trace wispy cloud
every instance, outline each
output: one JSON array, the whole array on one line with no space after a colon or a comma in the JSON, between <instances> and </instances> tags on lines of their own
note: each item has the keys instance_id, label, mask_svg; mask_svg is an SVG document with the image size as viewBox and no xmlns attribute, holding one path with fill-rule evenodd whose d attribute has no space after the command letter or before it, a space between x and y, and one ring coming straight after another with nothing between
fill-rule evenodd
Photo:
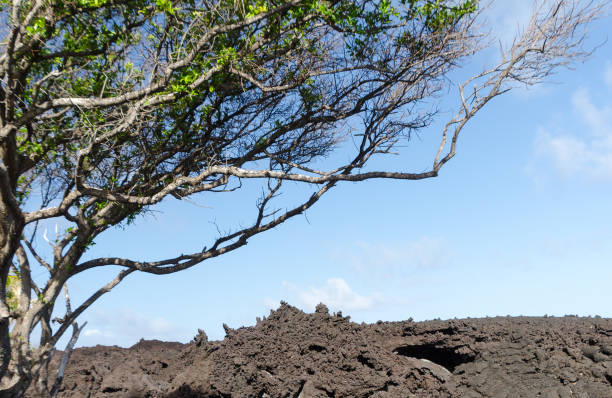
<instances>
[{"instance_id":1,"label":"wispy cloud","mask_svg":"<svg viewBox=\"0 0 612 398\"><path fill-rule=\"evenodd\" d=\"M486 14L488 18L492 31L492 35L506 47L512 44L512 41L517 35L527 24L533 11L533 0L516 0L514 1L501 1L493 2L489 7Z\"/></svg>"},{"instance_id":2,"label":"wispy cloud","mask_svg":"<svg viewBox=\"0 0 612 398\"><path fill-rule=\"evenodd\" d=\"M339 248L335 256L336 260L352 266L358 273L385 279L406 276L418 268L444 267L451 264L453 255L448 243L445 239L440 237L423 236L413 241L387 242L381 243L359 242L350 247Z\"/></svg>"},{"instance_id":3,"label":"wispy cloud","mask_svg":"<svg viewBox=\"0 0 612 398\"><path fill-rule=\"evenodd\" d=\"M264 298L263 303L264 301L264 306L268 309L273 310L277 309L280 305L280 301L269 298Z\"/></svg>"},{"instance_id":4,"label":"wispy cloud","mask_svg":"<svg viewBox=\"0 0 612 398\"><path fill-rule=\"evenodd\" d=\"M599 107L593 104L590 94L586 89L579 89L574 94L572 98L572 102L576 111L584 120L589 128L588 133L597 137L605 139L607 145L612 144L612 105L606 104Z\"/></svg>"},{"instance_id":5,"label":"wispy cloud","mask_svg":"<svg viewBox=\"0 0 612 398\"><path fill-rule=\"evenodd\" d=\"M575 113L584 126L581 132L554 131L550 128L539 128L536 136L534 152L534 159L528 168L532 173L541 166L552 166L561 176L566 178L576 176L585 177L598 180L612 180L612 104L596 105L587 89L578 89L572 97L572 103Z\"/></svg>"},{"instance_id":6,"label":"wispy cloud","mask_svg":"<svg viewBox=\"0 0 612 398\"><path fill-rule=\"evenodd\" d=\"M84 329L83 335L84 337L97 336L101 336L106 338L111 337L112 337L112 333L106 332L102 332L101 330L97 329L86 329L85 331Z\"/></svg>"},{"instance_id":7,"label":"wispy cloud","mask_svg":"<svg viewBox=\"0 0 612 398\"><path fill-rule=\"evenodd\" d=\"M377 295L365 296L361 295L352 290L346 281L341 278L329 278L324 286L316 287L311 286L305 289L288 282L283 282L284 286L296 295L299 303L305 310L310 311L314 310L315 306L320 303L327 305L330 310L335 311L344 310L348 311L355 310L363 310L370 309L381 300Z\"/></svg>"},{"instance_id":8,"label":"wispy cloud","mask_svg":"<svg viewBox=\"0 0 612 398\"><path fill-rule=\"evenodd\" d=\"M92 311L87 317L83 319L89 321L82 333L78 342L78 346L88 346L100 344L105 345L117 345L127 347L133 345L142 338L149 339L156 339L168 341L186 341L191 338L193 333L161 317L148 317L130 310L124 309L113 313L105 311Z\"/></svg>"}]
</instances>

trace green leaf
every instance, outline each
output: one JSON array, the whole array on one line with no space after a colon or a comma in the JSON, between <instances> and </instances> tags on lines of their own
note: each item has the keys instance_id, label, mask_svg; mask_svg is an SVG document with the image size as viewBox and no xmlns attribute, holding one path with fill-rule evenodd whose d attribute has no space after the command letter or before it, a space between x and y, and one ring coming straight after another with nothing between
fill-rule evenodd
<instances>
[{"instance_id":1,"label":"green leaf","mask_svg":"<svg viewBox=\"0 0 612 398\"><path fill-rule=\"evenodd\" d=\"M14 274L9 274L7 278L6 285L6 302L9 307L11 311L15 311L18 307L21 288L21 284L20 277Z\"/></svg>"},{"instance_id":2,"label":"green leaf","mask_svg":"<svg viewBox=\"0 0 612 398\"><path fill-rule=\"evenodd\" d=\"M156 0L156 5L158 9L171 15L175 15L175 9L173 8L171 0Z\"/></svg>"},{"instance_id":3,"label":"green leaf","mask_svg":"<svg viewBox=\"0 0 612 398\"><path fill-rule=\"evenodd\" d=\"M37 17L32 20L32 25L25 28L26 30L30 35L41 34L46 31L46 21L45 19L41 17Z\"/></svg>"},{"instance_id":4,"label":"green leaf","mask_svg":"<svg viewBox=\"0 0 612 398\"><path fill-rule=\"evenodd\" d=\"M101 6L107 3L108 0L78 0L78 4L79 4L84 7L89 8L93 7L96 8Z\"/></svg>"}]
</instances>

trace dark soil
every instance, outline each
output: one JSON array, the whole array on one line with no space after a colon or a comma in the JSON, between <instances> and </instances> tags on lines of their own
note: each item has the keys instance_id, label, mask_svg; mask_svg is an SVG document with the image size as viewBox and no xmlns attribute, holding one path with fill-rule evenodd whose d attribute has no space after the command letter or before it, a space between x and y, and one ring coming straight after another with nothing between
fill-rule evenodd
<instances>
[{"instance_id":1,"label":"dark soil","mask_svg":"<svg viewBox=\"0 0 612 398\"><path fill-rule=\"evenodd\" d=\"M418 322L381 322L374 324L355 324L339 313L330 315L322 304L310 315L283 303L280 308L254 326L234 330L226 327L227 337L222 341L208 341L202 331L188 344L142 341L129 349L99 346L74 350L59 397L206 397L210 398L243 397L335 398L346 397L475 397L612 398L612 319L568 317L558 318L507 317Z\"/></svg>"}]
</instances>

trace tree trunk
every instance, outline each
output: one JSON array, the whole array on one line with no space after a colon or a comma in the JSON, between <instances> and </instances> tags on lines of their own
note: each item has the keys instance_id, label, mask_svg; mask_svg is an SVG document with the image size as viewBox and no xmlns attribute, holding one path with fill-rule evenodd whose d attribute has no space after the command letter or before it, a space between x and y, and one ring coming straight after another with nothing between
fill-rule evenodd
<instances>
[{"instance_id":1,"label":"tree trunk","mask_svg":"<svg viewBox=\"0 0 612 398\"><path fill-rule=\"evenodd\" d=\"M22 217L16 217L3 196L0 201L0 388L5 385L5 378L11 357L11 346L9 334L10 320L10 309L6 301L6 287L7 279L13 259L19 244L20 238L23 232L24 224Z\"/></svg>"},{"instance_id":2,"label":"tree trunk","mask_svg":"<svg viewBox=\"0 0 612 398\"><path fill-rule=\"evenodd\" d=\"M22 236L25 225L25 221L19 204L16 198L17 182L19 174L19 158L14 134L9 134L0 147L0 391L16 380L8 374L9 366L11 359L11 343L9 334L10 328L10 314L11 310L6 301L6 287L8 275Z\"/></svg>"}]
</instances>

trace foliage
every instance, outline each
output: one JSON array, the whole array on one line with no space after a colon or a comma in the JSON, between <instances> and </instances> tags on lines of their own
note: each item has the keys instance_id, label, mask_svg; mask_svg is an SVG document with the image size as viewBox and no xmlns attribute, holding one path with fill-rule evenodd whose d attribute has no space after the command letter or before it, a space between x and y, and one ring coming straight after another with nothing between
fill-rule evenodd
<instances>
[{"instance_id":1,"label":"foliage","mask_svg":"<svg viewBox=\"0 0 612 398\"><path fill-rule=\"evenodd\" d=\"M16 311L19 303L19 294L21 287L21 283L18 275L13 274L9 274L7 278L6 285L6 301L11 311Z\"/></svg>"}]
</instances>

